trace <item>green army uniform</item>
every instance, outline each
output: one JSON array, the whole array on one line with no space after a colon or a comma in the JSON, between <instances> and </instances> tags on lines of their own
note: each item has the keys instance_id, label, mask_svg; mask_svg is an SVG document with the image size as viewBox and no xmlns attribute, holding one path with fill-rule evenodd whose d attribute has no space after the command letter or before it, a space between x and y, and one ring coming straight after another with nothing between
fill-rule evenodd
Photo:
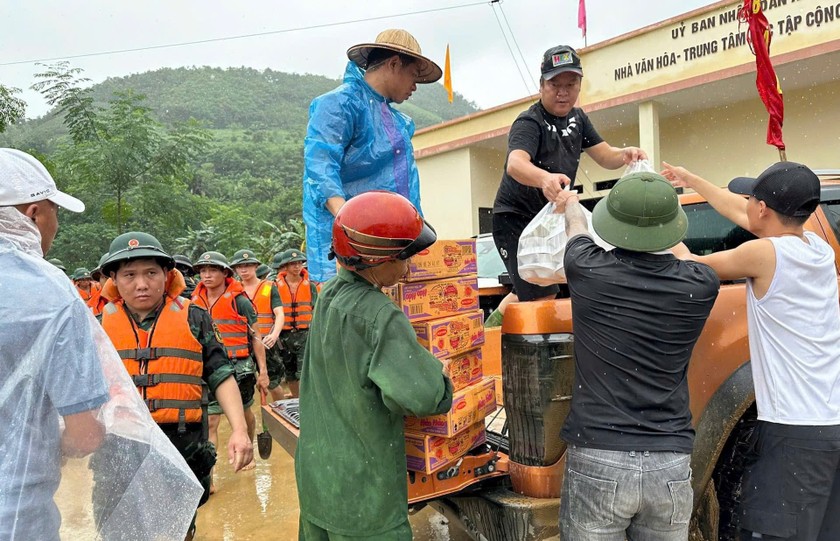
<instances>
[{"instance_id":1,"label":"green army uniform","mask_svg":"<svg viewBox=\"0 0 840 541\"><path fill-rule=\"evenodd\" d=\"M257 366L252 353L247 357L235 360L233 365L244 408L250 407L254 402L254 397L256 381ZM240 295L235 298L237 312L246 319L247 323L250 328L255 328L257 320L256 312L253 305L246 295ZM211 389L210 396L210 401L208 407L208 414L213 415L221 415L223 412Z\"/></svg>"},{"instance_id":2,"label":"green army uniform","mask_svg":"<svg viewBox=\"0 0 840 541\"><path fill-rule=\"evenodd\" d=\"M195 272L191 260L183 254L177 254L172 257L174 258L176 267L181 273L184 279L186 286L181 295L186 298L191 298L197 284L197 280L195 278Z\"/></svg>"},{"instance_id":3,"label":"green army uniform","mask_svg":"<svg viewBox=\"0 0 840 541\"><path fill-rule=\"evenodd\" d=\"M263 277L259 277L260 269L271 270L269 266L261 263L254 255L252 250L244 249L236 252L229 264L232 268L237 265L250 263L259 265L256 274L259 279L271 282L270 300L271 318L272 322L274 318L273 310L279 307L282 308L282 301L276 283L272 280L264 278L269 272L263 272ZM282 380L283 373L280 341L278 338L278 342L271 348L265 347L267 373L269 378L269 390L273 390L279 386ZM256 303L254 299L251 300L254 306L256 313ZM265 336L269 333L261 331L261 335Z\"/></svg>"},{"instance_id":4,"label":"green army uniform","mask_svg":"<svg viewBox=\"0 0 840 541\"><path fill-rule=\"evenodd\" d=\"M425 416L447 412L452 403L452 383L442 373L442 363L417 343L415 332L406 317L392 301L376 287L360 276L343 268L323 288L316 304L303 364L300 405L301 430L295 458L295 466L300 505L301 539L325 539L331 534L359 539L411 539L411 530L407 526L407 484L403 416Z\"/></svg>"},{"instance_id":5,"label":"green army uniform","mask_svg":"<svg viewBox=\"0 0 840 541\"><path fill-rule=\"evenodd\" d=\"M209 489L211 482L210 472L216 460L216 452L207 435L206 415L201 423L186 423L186 431L179 432L177 423L162 424L158 425L181 454L206 491L198 505L204 504L209 496ZM191 304L188 309L187 319L192 334L202 346L202 354L203 368L202 379L206 382L211 393L224 381L234 373L234 367L227 355L223 346L216 335L216 331L209 313L202 308ZM130 314L138 328L148 331L152 328L160 312L160 307L141 320L126 307L124 309ZM96 458L101 465L109 456L116 457L118 453L130 452L128 447L123 447L108 453L97 453Z\"/></svg>"},{"instance_id":6,"label":"green army uniform","mask_svg":"<svg viewBox=\"0 0 840 541\"><path fill-rule=\"evenodd\" d=\"M282 344L278 336L278 340L272 348L266 348L266 356L267 370L270 381L269 386L270 391L277 388L283 380L284 370L283 365ZM276 283L272 282L270 300L270 304L272 311L278 307L282 308L282 301Z\"/></svg>"},{"instance_id":7,"label":"green army uniform","mask_svg":"<svg viewBox=\"0 0 840 541\"><path fill-rule=\"evenodd\" d=\"M287 382L295 382L300 380L302 368L304 351L307 341L309 329L304 326L298 327L292 314L300 310L300 306L294 303L289 306L284 306L284 327L279 336L280 349L279 349L282 374L282 379ZM272 263L272 267L278 270L275 280L278 284L282 283L288 287L288 283L285 278L286 274L282 269L285 265L295 262L307 262L302 252L293 249L289 249L276 255ZM307 272L304 268L301 277L309 282L309 291L311 306L314 307L318 296L318 289L316 284L309 279ZM291 325L293 328L284 328Z\"/></svg>"}]
</instances>

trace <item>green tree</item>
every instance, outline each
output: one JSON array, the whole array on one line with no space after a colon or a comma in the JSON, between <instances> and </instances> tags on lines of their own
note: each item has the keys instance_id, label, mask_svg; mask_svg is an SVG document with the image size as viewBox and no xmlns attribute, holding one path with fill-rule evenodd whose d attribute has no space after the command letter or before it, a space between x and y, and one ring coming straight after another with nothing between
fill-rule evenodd
<instances>
[{"instance_id":1,"label":"green tree","mask_svg":"<svg viewBox=\"0 0 840 541\"><path fill-rule=\"evenodd\" d=\"M24 118L26 103L14 95L20 93L20 89L6 86L0 84L0 133L4 132L8 126L15 124Z\"/></svg>"},{"instance_id":2,"label":"green tree","mask_svg":"<svg viewBox=\"0 0 840 541\"><path fill-rule=\"evenodd\" d=\"M148 204L148 197L160 190L172 191L173 180L192 175L194 159L206 148L211 136L195 119L167 128L153 117L150 109L144 105L145 97L128 90L115 93L105 109L94 104L89 89L82 89L77 86L87 80L76 76L80 70L64 63L52 67L37 76L43 80L32 87L42 92L50 104L55 104L64 116L64 121L72 140L60 148L58 155L65 168L66 174L75 179L84 191L99 194L102 218L120 234L132 223L146 222L150 211L158 212L161 208ZM187 184L180 183L180 192L187 192Z\"/></svg>"}]
</instances>

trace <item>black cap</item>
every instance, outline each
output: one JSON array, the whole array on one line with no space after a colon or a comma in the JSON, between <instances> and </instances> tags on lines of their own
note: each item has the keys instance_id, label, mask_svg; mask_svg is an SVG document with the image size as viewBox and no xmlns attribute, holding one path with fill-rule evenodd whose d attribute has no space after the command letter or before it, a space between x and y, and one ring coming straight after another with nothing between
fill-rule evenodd
<instances>
[{"instance_id":1,"label":"black cap","mask_svg":"<svg viewBox=\"0 0 840 541\"><path fill-rule=\"evenodd\" d=\"M756 178L740 177L733 179L728 186L729 190L735 193L752 196L761 201L765 202L768 207L781 214L793 217L806 217L811 215L816 209L820 201L820 181L814 172L806 166L795 162L778 162L768 168Z\"/></svg>"},{"instance_id":2,"label":"black cap","mask_svg":"<svg viewBox=\"0 0 840 541\"><path fill-rule=\"evenodd\" d=\"M544 80L549 80L561 73L570 72L583 76L583 72L581 67L580 58L576 52L572 47L564 45L560 45L547 50L544 54L541 69L541 75Z\"/></svg>"}]
</instances>

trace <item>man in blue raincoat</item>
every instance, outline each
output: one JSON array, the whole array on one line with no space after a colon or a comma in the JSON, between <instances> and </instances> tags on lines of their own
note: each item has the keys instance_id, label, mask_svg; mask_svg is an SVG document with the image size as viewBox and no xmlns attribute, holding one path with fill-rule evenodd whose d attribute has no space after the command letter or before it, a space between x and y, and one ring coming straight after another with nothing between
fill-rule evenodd
<instances>
[{"instance_id":1,"label":"man in blue raincoat","mask_svg":"<svg viewBox=\"0 0 840 541\"><path fill-rule=\"evenodd\" d=\"M333 219L339 208L349 199L361 193L373 190L388 190L404 196L420 211L419 175L414 159L411 141L415 128L413 119L391 107L391 103L403 103L416 89L417 83L432 83L440 79L442 72L439 66L421 54L420 46L413 36L404 30L393 29L380 32L375 42L353 46L347 52L349 60L342 85L312 101L304 149L303 212L306 229L306 245L309 273L313 281L322 283L336 274L336 264L328 259Z\"/></svg>"}]
</instances>

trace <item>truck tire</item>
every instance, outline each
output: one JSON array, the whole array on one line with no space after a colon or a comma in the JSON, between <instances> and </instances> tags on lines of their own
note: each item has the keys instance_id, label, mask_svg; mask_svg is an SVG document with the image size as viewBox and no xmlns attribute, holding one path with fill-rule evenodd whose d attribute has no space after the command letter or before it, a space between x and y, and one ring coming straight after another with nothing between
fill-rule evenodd
<instances>
[{"instance_id":1,"label":"truck tire","mask_svg":"<svg viewBox=\"0 0 840 541\"><path fill-rule=\"evenodd\" d=\"M741 499L741 484L751 437L757 423L757 412L754 404L744 414L735 426L721 453L714 471L713 476L719 507L719 540L724 541L740 541L740 524L739 507Z\"/></svg>"}]
</instances>

